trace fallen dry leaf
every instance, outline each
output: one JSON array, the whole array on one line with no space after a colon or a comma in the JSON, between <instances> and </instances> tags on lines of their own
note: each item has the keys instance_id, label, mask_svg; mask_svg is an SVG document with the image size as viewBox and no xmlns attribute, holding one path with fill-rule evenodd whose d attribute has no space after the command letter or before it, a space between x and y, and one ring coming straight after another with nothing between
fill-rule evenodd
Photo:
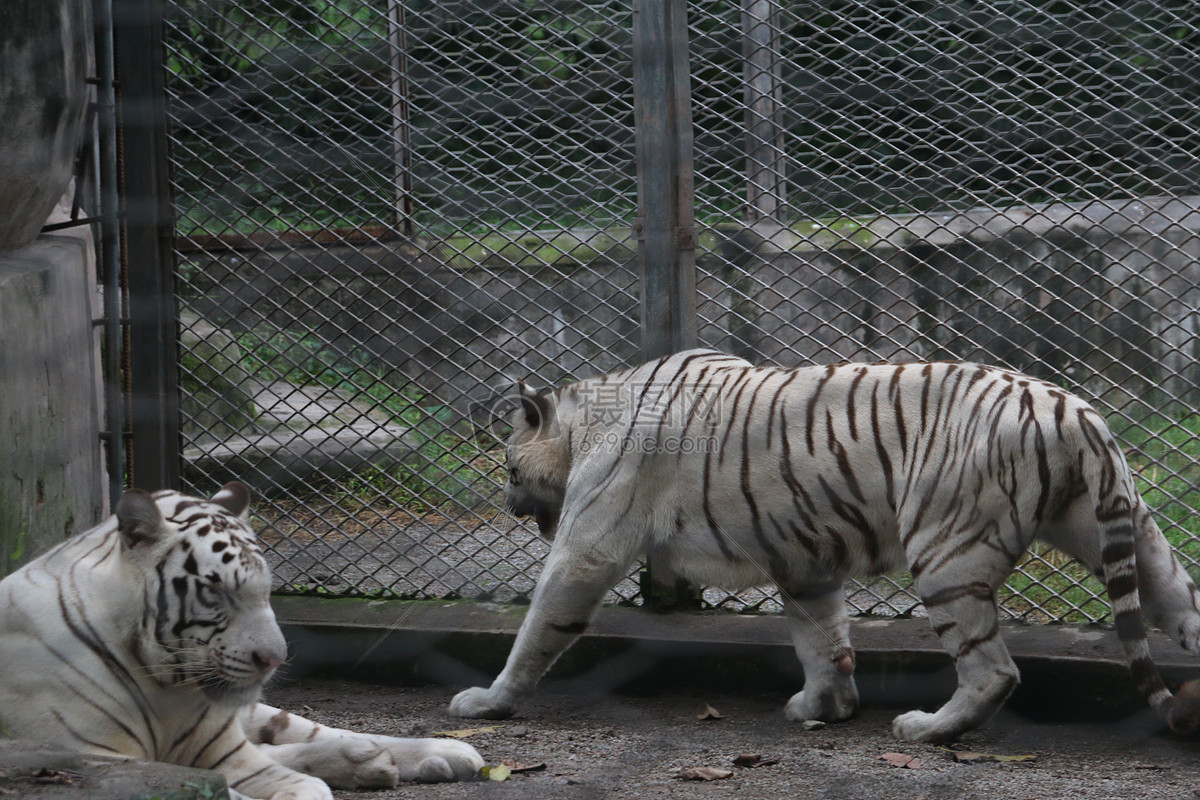
<instances>
[{"instance_id":1,"label":"fallen dry leaf","mask_svg":"<svg viewBox=\"0 0 1200 800\"><path fill-rule=\"evenodd\" d=\"M705 781L710 781L728 778L733 775L733 771L729 769L713 767L695 767L681 770L675 777L682 780Z\"/></svg>"},{"instance_id":2,"label":"fallen dry leaf","mask_svg":"<svg viewBox=\"0 0 1200 800\"><path fill-rule=\"evenodd\" d=\"M436 731L431 735L461 739L480 734L493 732L504 726L498 725L496 726L487 726L475 728L446 731Z\"/></svg>"},{"instance_id":3,"label":"fallen dry leaf","mask_svg":"<svg viewBox=\"0 0 1200 800\"><path fill-rule=\"evenodd\" d=\"M698 720L718 720L723 718L722 714L710 705L706 703L705 711L701 714L696 716Z\"/></svg>"},{"instance_id":4,"label":"fallen dry leaf","mask_svg":"<svg viewBox=\"0 0 1200 800\"><path fill-rule=\"evenodd\" d=\"M70 785L75 783L81 775L65 770L54 770L42 768L28 776L32 782L40 784L53 784Z\"/></svg>"},{"instance_id":5,"label":"fallen dry leaf","mask_svg":"<svg viewBox=\"0 0 1200 800\"><path fill-rule=\"evenodd\" d=\"M879 755L877 759L885 761L892 767L908 769L916 769L920 767L921 761L916 757L905 754L892 752Z\"/></svg>"},{"instance_id":6,"label":"fallen dry leaf","mask_svg":"<svg viewBox=\"0 0 1200 800\"><path fill-rule=\"evenodd\" d=\"M734 766L745 768L754 768L771 765L779 763L779 758L766 758L759 754L741 754L733 759Z\"/></svg>"},{"instance_id":7,"label":"fallen dry leaf","mask_svg":"<svg viewBox=\"0 0 1200 800\"><path fill-rule=\"evenodd\" d=\"M506 781L513 771L503 764L492 766L485 766L481 768L480 773L481 777L494 781Z\"/></svg>"},{"instance_id":8,"label":"fallen dry leaf","mask_svg":"<svg viewBox=\"0 0 1200 800\"><path fill-rule=\"evenodd\" d=\"M538 771L546 769L547 766L545 762L540 762L529 764L525 764L508 759L504 759L501 763L509 769L514 774Z\"/></svg>"}]
</instances>

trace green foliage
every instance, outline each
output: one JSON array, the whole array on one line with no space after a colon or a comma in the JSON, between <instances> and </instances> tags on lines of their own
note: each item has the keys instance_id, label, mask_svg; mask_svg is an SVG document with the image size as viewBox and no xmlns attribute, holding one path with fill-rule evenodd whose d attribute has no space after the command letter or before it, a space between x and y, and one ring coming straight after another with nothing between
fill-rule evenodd
<instances>
[{"instance_id":1,"label":"green foliage","mask_svg":"<svg viewBox=\"0 0 1200 800\"><path fill-rule=\"evenodd\" d=\"M356 226L397 222L399 209L425 233L489 229L525 216L535 227L626 224L634 209L630 12L627 3L592 0L549 6L531 0L404 1L393 20L383 0L239 0L237 4L175 0L168 4L168 64L176 118L180 227L184 232ZM1200 175L1184 144L1200 90L1188 71L1200 38L1190 0L1143 0L1103 7L1043 0L1009 0L983 7L969 0L905 3L833 0L782 5L777 24L782 117L777 145L785 153L789 204L798 217L860 216L944 208L1198 191ZM740 3L698 0L689 5L698 218L714 225L742 215L746 151L745 66Z\"/></svg>"},{"instance_id":2,"label":"green foliage","mask_svg":"<svg viewBox=\"0 0 1200 800\"><path fill-rule=\"evenodd\" d=\"M1197 469L1200 465L1200 414L1182 410L1177 416L1156 414L1135 423L1126 423L1120 433L1131 467L1135 472L1141 494L1156 515L1156 520L1166 536L1183 558L1194 579L1200 577L1200 488L1196 481Z\"/></svg>"},{"instance_id":3,"label":"green foliage","mask_svg":"<svg viewBox=\"0 0 1200 800\"><path fill-rule=\"evenodd\" d=\"M628 133L631 117L626 22L598 3L551 9L528 0L499 3L404 2L400 17L389 19L388 4L341 0L242 0L234 6L201 0L176 0L168 5L168 85L174 97L177 178L182 232L218 233L392 224L398 220L398 197L404 194L414 220L426 229L465 220L475 227L509 222L517 198L521 213L586 219L592 227L627 221L632 212L632 140L605 132L614 125Z\"/></svg>"}]
</instances>

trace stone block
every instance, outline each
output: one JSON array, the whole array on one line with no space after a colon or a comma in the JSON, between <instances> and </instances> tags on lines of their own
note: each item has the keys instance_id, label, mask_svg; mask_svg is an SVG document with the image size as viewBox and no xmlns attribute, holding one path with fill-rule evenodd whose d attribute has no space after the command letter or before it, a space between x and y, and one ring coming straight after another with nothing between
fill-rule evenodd
<instances>
[{"instance_id":1,"label":"stone block","mask_svg":"<svg viewBox=\"0 0 1200 800\"><path fill-rule=\"evenodd\" d=\"M0 254L0 408L0 575L7 573L63 538L98 521L104 512L105 483L99 435L99 421L90 275L94 265L87 240L76 236L42 236L26 247Z\"/></svg>"}]
</instances>

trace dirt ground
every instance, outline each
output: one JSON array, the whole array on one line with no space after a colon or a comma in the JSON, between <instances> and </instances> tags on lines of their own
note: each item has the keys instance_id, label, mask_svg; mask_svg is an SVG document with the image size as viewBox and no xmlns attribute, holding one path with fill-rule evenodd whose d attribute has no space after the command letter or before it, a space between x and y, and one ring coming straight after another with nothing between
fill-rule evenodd
<instances>
[{"instance_id":1,"label":"dirt ground","mask_svg":"<svg viewBox=\"0 0 1200 800\"><path fill-rule=\"evenodd\" d=\"M903 743L891 738L890 721L901 708L867 707L855 720L811 731L782 717L783 695L761 695L744 686L726 694L668 691L648 696L610 695L600 698L544 693L525 704L518 717L501 723L453 719L444 712L453 690L445 687L401 688L308 679L274 686L266 700L326 724L369 732L414 736L495 726L467 737L490 765L506 761L545 768L511 775L507 780L441 785L405 785L389 791L336 791L339 800L448 800L497 798L527 800L614 798L759 798L763 800L974 800L1131 800L1138 798L1193 800L1200 797L1200 739L1170 736L1147 709L1120 720L1069 721L1037 719L1037 708L1010 706L985 727L949 748ZM681 780L679 773L694 766L732 769L731 777L707 782ZM733 760L743 754L779 761L750 769L733 766ZM917 759L905 768L882 758L888 753ZM708 705L720 713L720 719L699 719Z\"/></svg>"}]
</instances>

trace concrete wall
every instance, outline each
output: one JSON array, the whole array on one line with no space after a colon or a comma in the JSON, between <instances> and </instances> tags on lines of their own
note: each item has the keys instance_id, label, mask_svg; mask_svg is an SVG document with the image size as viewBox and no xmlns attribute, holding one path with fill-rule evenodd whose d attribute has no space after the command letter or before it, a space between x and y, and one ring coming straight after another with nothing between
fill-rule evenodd
<instances>
[{"instance_id":1,"label":"concrete wall","mask_svg":"<svg viewBox=\"0 0 1200 800\"><path fill-rule=\"evenodd\" d=\"M88 97L87 79L92 32L89 0L40 0L36 2L0 3L0 135L0 251L23 246L36 236L70 180L84 120Z\"/></svg>"},{"instance_id":2,"label":"concrete wall","mask_svg":"<svg viewBox=\"0 0 1200 800\"><path fill-rule=\"evenodd\" d=\"M760 227L706 233L698 260L700 342L760 361L825 363L859 359L972 359L1061 375L1116 404L1158 388L1195 408L1200 402L1200 198L1149 198L1115 203L1072 204L879 219L861 227L801 230ZM565 257L552 266L495 251L472 267L451 247L445 259L402 242L192 252L186 258L193 273L187 304L215 324L264 336L275 330L312 330L310 337L346 352L364 353L461 411L492 399L494 389L530 375L545 382L633 363L638 357L637 270L632 241L616 239L582 264Z\"/></svg>"},{"instance_id":3,"label":"concrete wall","mask_svg":"<svg viewBox=\"0 0 1200 800\"><path fill-rule=\"evenodd\" d=\"M94 260L87 227L72 235L44 235L22 248L0 253L0 576L69 535L92 525L105 514L105 482L100 441L93 310Z\"/></svg>"},{"instance_id":4,"label":"concrete wall","mask_svg":"<svg viewBox=\"0 0 1200 800\"><path fill-rule=\"evenodd\" d=\"M99 437L98 390L93 315L95 260L87 226L56 236L37 236L45 223L66 220L72 195L69 185L81 138L89 91L87 84L92 33L88 0L47 0L34 3L0 3L0 210L0 577L71 532L97 522L104 509L105 482Z\"/></svg>"}]
</instances>

